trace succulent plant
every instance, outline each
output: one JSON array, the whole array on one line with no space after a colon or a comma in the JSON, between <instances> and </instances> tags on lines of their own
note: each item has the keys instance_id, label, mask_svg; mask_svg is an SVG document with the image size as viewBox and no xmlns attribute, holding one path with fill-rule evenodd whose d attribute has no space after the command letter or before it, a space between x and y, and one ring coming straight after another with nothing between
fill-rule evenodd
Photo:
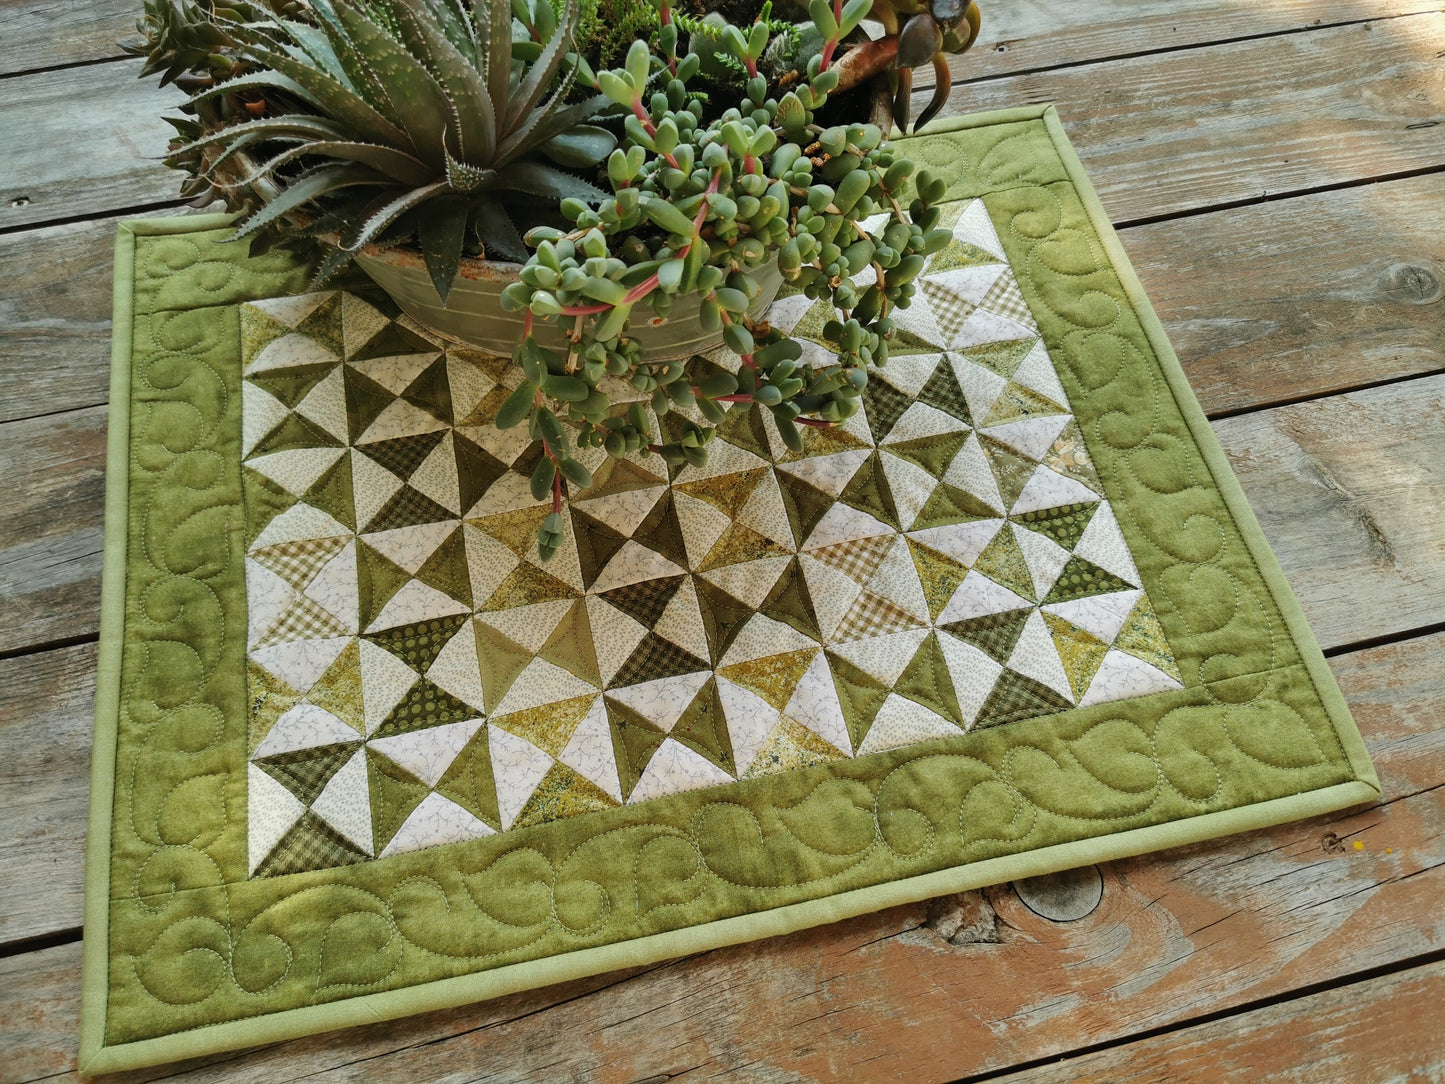
<instances>
[{"instance_id":1,"label":"succulent plant","mask_svg":"<svg viewBox=\"0 0 1445 1084\"><path fill-rule=\"evenodd\" d=\"M271 233L299 212L340 238L317 272L323 277L367 243L417 245L444 300L464 254L500 254L525 262L502 304L526 314L515 358L524 378L497 414L499 427L526 424L540 446L532 492L555 506L537 537L544 558L560 544L563 498L593 481L576 450L597 447L614 457L657 453L672 467L702 464L717 427L735 410L766 409L787 445L801 451L804 429L839 425L856 413L869 366L887 363L895 309L908 305L926 257L948 243L936 206L947 186L897 155L878 126L829 115L830 96L861 72L894 72L906 123L909 61L930 59L941 73L932 113L948 90L938 50L968 45L978 12L956 0L809 0L803 24L775 19L770 1L752 7L753 21L734 25L715 12L674 15L671 0L587 0L595 20L648 14L618 67L608 67L600 43L576 44L580 0L556 12L550 0L311 0L286 13L248 1L203 10L196 0L149 0L150 70L197 85L168 161L192 173L191 188L218 187L232 207L247 210L237 236ZM759 297L758 272L774 262L791 290L830 304L836 317L821 327L833 353L820 356L748 314ZM718 331L734 357L685 361L647 358L629 331L635 319L665 319L680 296L696 297L704 330ZM559 323L567 345L554 351L534 333L543 320ZM859 23L872 14L889 30L881 42L864 42ZM192 25L200 16L215 23L215 33Z\"/></svg>"},{"instance_id":2,"label":"succulent plant","mask_svg":"<svg viewBox=\"0 0 1445 1084\"><path fill-rule=\"evenodd\" d=\"M311 0L313 24L266 14L248 23L223 23L248 71L200 91L191 105L252 93L265 103L259 115L199 135L171 151L170 162L190 166L197 151L209 154L208 176L226 175L255 160L233 183L243 188L271 180L279 190L240 225L240 237L258 231L303 208L322 211L319 227L339 226L340 245L328 271L369 243L417 240L441 298L447 297L466 247L514 259L527 258L516 223L553 210L560 199L601 199L602 190L570 170L596 166L616 144L610 131L588 123L609 104L599 95L568 103L568 59L578 8L571 0L561 18L539 21L539 40L513 43L509 0L482 0L468 9L448 3L413 0Z\"/></svg>"},{"instance_id":3,"label":"succulent plant","mask_svg":"<svg viewBox=\"0 0 1445 1084\"><path fill-rule=\"evenodd\" d=\"M544 557L560 545L563 484L586 488L592 478L573 453L575 447L602 447L616 459L647 449L676 467L705 462L707 445L733 405L768 408L783 440L797 452L804 448L800 427L837 425L857 412L869 365L888 361L892 306L908 304L926 256L947 244L949 233L935 228L945 183L922 175L904 212L913 164L896 157L875 124L819 125L817 114L839 82L828 61L868 11L872 0L849 0L838 15L829 0L813 0L810 11L822 45L802 83L778 92L758 69L771 38L767 12L746 31L730 25L684 52L665 3L657 55L637 41L620 69L598 73L599 86L625 113L623 139L606 164L611 193L598 207L570 199L560 205L574 228L536 228L526 238L537 250L502 302L525 312L527 329L516 355L526 378L500 410L499 426L527 423L544 448L532 478L534 496L552 495L554 513L538 532ZM707 372L679 361L650 363L626 332L636 310L665 317L678 294L700 295L703 328L718 329L741 363ZM746 315L758 295L755 272L773 258L794 290L831 303L838 316L823 329L837 355L828 365L805 363L801 345ZM723 50L747 77L738 103L710 119L689 87L713 49ZM619 404L606 390L608 377L627 382L636 398L650 398L653 416L672 418L672 433L656 432L642 403ZM570 333L566 352L541 347L531 332L536 319L561 320ZM861 223L877 213L886 221L871 233Z\"/></svg>"},{"instance_id":4,"label":"succulent plant","mask_svg":"<svg viewBox=\"0 0 1445 1084\"><path fill-rule=\"evenodd\" d=\"M148 57L141 77L161 73L161 86L176 81L187 73L206 72L218 76L230 74L236 66L234 51L239 43L226 29L226 24L250 21L258 18L265 12L289 17L298 14L303 5L295 0L275 0L269 3L259 3L246 0L165 0L145 0L143 17L136 24L141 39L122 43L122 48L130 54Z\"/></svg>"}]
</instances>

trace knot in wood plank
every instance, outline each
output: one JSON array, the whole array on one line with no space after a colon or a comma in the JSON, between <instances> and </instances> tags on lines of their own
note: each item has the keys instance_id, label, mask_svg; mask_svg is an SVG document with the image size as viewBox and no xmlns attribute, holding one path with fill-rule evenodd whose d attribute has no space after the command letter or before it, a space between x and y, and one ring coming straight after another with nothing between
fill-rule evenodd
<instances>
[{"instance_id":1,"label":"knot in wood plank","mask_svg":"<svg viewBox=\"0 0 1445 1084\"><path fill-rule=\"evenodd\" d=\"M1036 914L1051 921L1060 922L1072 921L1084 918L1097 908L1103 897L1103 876L1097 865L1017 881L1013 883L1014 890L1025 905Z\"/></svg>"}]
</instances>

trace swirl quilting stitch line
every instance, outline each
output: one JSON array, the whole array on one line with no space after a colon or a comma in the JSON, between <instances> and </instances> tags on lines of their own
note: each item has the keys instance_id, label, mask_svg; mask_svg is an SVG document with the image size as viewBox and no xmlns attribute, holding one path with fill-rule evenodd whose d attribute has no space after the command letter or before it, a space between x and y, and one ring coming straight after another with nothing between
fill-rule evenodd
<instances>
[{"instance_id":1,"label":"swirl quilting stitch line","mask_svg":"<svg viewBox=\"0 0 1445 1084\"><path fill-rule=\"evenodd\" d=\"M399 485L368 511L378 524L367 581L387 585L371 602L370 622L324 605L334 594L318 589L301 615L248 616L247 577L275 576L299 599L347 546L340 534L293 535L267 547L264 531L300 504L287 482L308 492L319 482L300 457L273 460L271 476L241 462L325 445L354 458L362 420L389 439L382 396L377 414L352 418L323 392L299 407L327 378L389 392L394 417L436 411L454 359L413 338L410 354L380 352L351 364L359 376L278 364L270 379L242 380L242 367L315 314L315 305L293 322L248 302L296 296L305 268L275 251L258 261L220 244L221 231L137 240L127 611L111 854L110 969L105 1041L112 1046L583 951L968 864L1316 790L1355 778L1316 687L1160 375L1157 360L1041 119L975 126L910 141L914 157L951 163L956 214L986 214L1012 270L1006 280L961 242L951 280L970 292L942 307L961 328L977 310L1037 333L1061 382L1072 428L1051 435L1024 390L1048 398L1048 389L1000 376L999 368L1044 381L1043 368L997 348L972 368L952 369L973 383L925 388L939 369L907 355L874 407L900 421L918 400L941 416L1022 386L1006 406L1040 455L1032 468L988 469L1002 497L1018 502L1043 457L1053 474L1089 487L1137 568L1138 592L1115 635L1127 637L1128 653L1173 683L1134 698L1082 704L1061 649L1077 671L1091 647L1047 620L1039 563L1060 576L1072 557L1069 547L1023 525L985 559L984 547L964 561L1030 604L1019 629L970 626L979 656L1012 658L1019 641L1043 628L1065 679L1028 712L964 730L964 694L950 669L916 645L885 682L849 657L843 640L828 664L842 699L874 711L869 698L922 707L952 728L912 732L914 739L871 751L866 730L828 730L836 754L819 757L827 720L808 717L771 746L773 772L723 771L722 789L658 789L662 797L630 805L618 796L648 784L645 764L634 773L617 762L629 747L656 752L666 740L719 769L724 749L716 718L743 704L778 718L821 653L726 654L744 633L697 642L692 653L741 692L716 692L695 710L663 698L605 697L577 705L566 744L546 735L513 682L481 680L481 710L468 716L464 673L443 657L457 628L416 628L387 640L389 630L416 625L400 602L381 625L384 609L413 583L466 605L475 643L478 614L504 583L441 575L387 518L424 505L405 485L465 526L459 452L485 472L494 468L456 438L455 413L420 459L401 446L374 449ZM346 740L274 749L264 745L288 711L325 738L331 725L255 658L304 639L341 639L405 661L415 678L384 711L367 718L364 684L356 701L340 686L319 708L353 729ZM938 638L935 627L959 574L936 555L909 548L857 546L817 562L859 586L834 625L874 636ZM450 770L407 744L418 731L396 715L423 679L431 689L417 714L462 750L499 717L497 749L448 780L443 795L472 819L451 821L479 837L328 866L338 850L385 850L372 822L341 800L313 808L343 769L387 776L372 788L394 840ZM854 464L853 474L799 471L813 488L872 518L918 520L928 505L898 507L895 482L913 470L950 468L983 424L960 429L918 410L884 465L876 441L826 450L836 464ZM790 518L720 507L719 487L678 481L673 502L748 516L751 536L722 525L698 561L687 540L669 558L696 595L699 582L730 587L724 557L797 562L794 524L808 524L796 498ZM666 598L604 579L625 516L647 517L621 496L589 518L594 561L571 593L530 605L583 613L604 603L640 626L666 624L681 587ZM319 867L295 847L284 865L261 869L294 820L255 844L247 810L284 778L310 797L314 832L329 846ZM567 751L599 701L618 771L605 785L592 778L591 807L570 808L542 779L560 763L592 763ZM462 547L492 546L505 579L525 563L505 542L527 524L506 507L479 518L481 540L462 532ZM815 641L795 626L818 620L818 593L781 590L764 604L774 624ZM253 386L308 424L246 432L242 400ZM534 791L510 803L478 802L498 760L526 773ZM675 653L639 637L632 677L679 664ZM586 676L547 659L552 692L633 659L592 659ZM893 629L902 583L917 585L912 628ZM738 424L731 445L755 456L771 437ZM1042 524L1069 543L1090 526L1065 514ZM479 405L507 374L468 384ZM504 618L490 617L489 649L506 643ZM689 730L657 740L659 712ZM716 477L744 477L758 466L741 457ZM404 373L385 359L437 353ZM303 661L321 676L343 653ZM963 484L947 495L956 505L978 495ZM476 449L507 467L479 431ZM574 645L586 639L579 627L555 641ZM982 484L961 462L954 477ZM1066 554L1060 556L1027 535L1039 535Z\"/></svg>"}]
</instances>

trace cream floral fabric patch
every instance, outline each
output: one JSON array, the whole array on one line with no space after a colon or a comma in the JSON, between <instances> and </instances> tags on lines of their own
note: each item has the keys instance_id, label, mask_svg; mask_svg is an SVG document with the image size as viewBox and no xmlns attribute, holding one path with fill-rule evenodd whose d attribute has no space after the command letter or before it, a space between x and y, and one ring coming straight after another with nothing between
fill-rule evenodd
<instances>
[{"instance_id":1,"label":"cream floral fabric patch","mask_svg":"<svg viewBox=\"0 0 1445 1084\"><path fill-rule=\"evenodd\" d=\"M521 430L497 431L489 422L520 377L509 363L445 343L381 303L337 291L257 302L242 307L250 728L248 794L249 872L265 877L370 860L710 786L861 756L1082 706L1182 688L1181 678L1059 381L982 202L950 208L955 240L926 267L888 366L872 374L862 410L838 429L808 429L804 454L788 453L764 412L735 409L712 444L707 467L670 472L656 455L617 461L583 450L599 484L569 502L565 545L551 562L540 561L532 538L550 506L532 501L527 480L538 452ZM823 309L799 294L776 302L769 319L807 342L806 360L827 361ZM694 361L696 379L739 360L726 354Z\"/></svg>"}]
</instances>

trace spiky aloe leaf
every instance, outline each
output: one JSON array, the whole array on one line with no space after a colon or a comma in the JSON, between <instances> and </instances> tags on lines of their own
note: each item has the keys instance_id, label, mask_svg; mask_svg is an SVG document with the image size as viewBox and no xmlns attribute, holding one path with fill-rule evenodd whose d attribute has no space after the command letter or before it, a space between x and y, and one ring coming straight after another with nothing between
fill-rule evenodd
<instances>
[{"instance_id":1,"label":"spiky aloe leaf","mask_svg":"<svg viewBox=\"0 0 1445 1084\"><path fill-rule=\"evenodd\" d=\"M354 46L364 58L365 67L377 80L385 97L386 110L393 121L408 134L420 157L439 167L444 164L446 126L450 112L448 100L441 87L426 66L389 32L347 4L343 4L337 11Z\"/></svg>"},{"instance_id":2,"label":"spiky aloe leaf","mask_svg":"<svg viewBox=\"0 0 1445 1084\"><path fill-rule=\"evenodd\" d=\"M378 173L377 184L393 183L411 187L423 186L435 179L435 172L411 155L393 148L373 144L339 141L308 141L271 158L256 177L268 175L288 163L306 155L312 155L353 162L370 167ZM240 183L250 183L248 179Z\"/></svg>"},{"instance_id":3,"label":"spiky aloe leaf","mask_svg":"<svg viewBox=\"0 0 1445 1084\"><path fill-rule=\"evenodd\" d=\"M496 113L481 72L458 51L440 27L435 11L430 15L418 13L418 0L402 0L395 9L398 25L408 45L429 67L444 89L448 99L450 120L458 157L464 160L488 161L495 152L497 136Z\"/></svg>"},{"instance_id":4,"label":"spiky aloe leaf","mask_svg":"<svg viewBox=\"0 0 1445 1084\"><path fill-rule=\"evenodd\" d=\"M323 167L290 182L280 194L241 224L233 238L239 239L252 234L284 215L296 210L311 201L343 188L375 183L375 173L368 168L354 165L332 165Z\"/></svg>"},{"instance_id":5,"label":"spiky aloe leaf","mask_svg":"<svg viewBox=\"0 0 1445 1084\"><path fill-rule=\"evenodd\" d=\"M498 148L495 156L497 161L506 162L530 153L557 136L573 129L612 107L611 101L603 95L596 96L561 110L537 112L507 136Z\"/></svg>"},{"instance_id":6,"label":"spiky aloe leaf","mask_svg":"<svg viewBox=\"0 0 1445 1084\"><path fill-rule=\"evenodd\" d=\"M448 184L444 180L407 191L383 203L370 214L352 236L343 240L342 247L352 252L359 251L383 230L404 213L447 191Z\"/></svg>"},{"instance_id":7,"label":"spiky aloe leaf","mask_svg":"<svg viewBox=\"0 0 1445 1084\"><path fill-rule=\"evenodd\" d=\"M500 111L508 99L511 76L511 14L509 0L472 0L474 12L479 17L481 35L487 46L484 73L490 99Z\"/></svg>"},{"instance_id":8,"label":"spiky aloe leaf","mask_svg":"<svg viewBox=\"0 0 1445 1084\"><path fill-rule=\"evenodd\" d=\"M443 303L447 301L460 267L468 220L468 205L462 199L439 199L433 201L418 218L418 239L424 260L433 283Z\"/></svg>"},{"instance_id":9,"label":"spiky aloe leaf","mask_svg":"<svg viewBox=\"0 0 1445 1084\"><path fill-rule=\"evenodd\" d=\"M577 20L577 0L568 0L560 29L551 36L538 60L529 67L516 94L509 103L506 116L507 127L514 127L524 117L533 112L556 81L561 72L572 43L572 32ZM569 78L554 94L553 101L559 101L571 84Z\"/></svg>"},{"instance_id":10,"label":"spiky aloe leaf","mask_svg":"<svg viewBox=\"0 0 1445 1084\"><path fill-rule=\"evenodd\" d=\"M528 257L528 251L512 219L499 200L490 196L481 196L473 200L474 207L471 217L473 231L483 246L485 255L492 259L502 258L524 263Z\"/></svg>"},{"instance_id":11,"label":"spiky aloe leaf","mask_svg":"<svg viewBox=\"0 0 1445 1084\"><path fill-rule=\"evenodd\" d=\"M523 161L510 164L505 171L499 172L499 184L511 190L554 199L576 198L589 202L597 203L607 198L607 193L580 177L540 162Z\"/></svg>"},{"instance_id":12,"label":"spiky aloe leaf","mask_svg":"<svg viewBox=\"0 0 1445 1084\"><path fill-rule=\"evenodd\" d=\"M497 170L477 167L454 158L448 152L446 162L446 176L449 185L454 191L465 194L493 187L497 177Z\"/></svg>"},{"instance_id":13,"label":"spiky aloe leaf","mask_svg":"<svg viewBox=\"0 0 1445 1084\"><path fill-rule=\"evenodd\" d=\"M349 127L358 137L374 142L417 149L413 140L400 128L366 101L354 90L316 68L304 64L285 54L267 48L250 45L245 52L258 63L270 67L273 71L260 70L240 78L251 80L257 85L271 85L291 91L328 116ZM219 89L227 89L237 84L239 80L230 80Z\"/></svg>"}]
</instances>

